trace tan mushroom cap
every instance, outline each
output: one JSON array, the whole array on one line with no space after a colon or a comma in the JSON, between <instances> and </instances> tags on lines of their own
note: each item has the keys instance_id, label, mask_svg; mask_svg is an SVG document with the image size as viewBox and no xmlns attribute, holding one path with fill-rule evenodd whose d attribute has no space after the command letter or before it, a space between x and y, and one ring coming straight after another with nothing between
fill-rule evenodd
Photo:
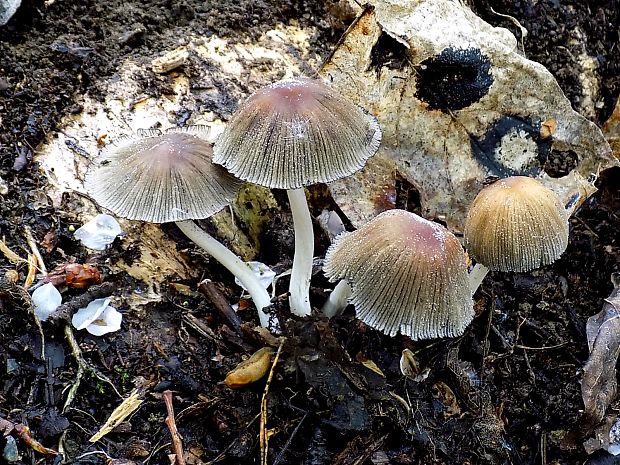
<instances>
[{"instance_id":1,"label":"tan mushroom cap","mask_svg":"<svg viewBox=\"0 0 620 465\"><path fill-rule=\"evenodd\" d=\"M357 317L370 326L393 337L398 331L414 340L461 335L474 316L472 297L469 285L465 253L458 239L444 227L403 210L390 210L379 215L356 231L339 235L326 254L324 270L332 282L342 278L348 280L352 288L351 302L355 305Z\"/></svg>"},{"instance_id":2,"label":"tan mushroom cap","mask_svg":"<svg viewBox=\"0 0 620 465\"><path fill-rule=\"evenodd\" d=\"M212 145L202 138L206 130L199 126L186 129L172 129L164 133L157 131L142 131L142 137L126 137L102 151L86 175L85 186L90 196L103 207L124 218L159 223L205 218L220 210L234 199L242 183L219 166L212 163Z\"/></svg>"},{"instance_id":3,"label":"tan mushroom cap","mask_svg":"<svg viewBox=\"0 0 620 465\"><path fill-rule=\"evenodd\" d=\"M568 215L558 197L550 190L534 179L522 176L501 179L481 190L471 205L465 225L465 247L472 257L477 261L491 270L520 272L532 270L551 263L558 259L567 247L569 230Z\"/></svg>"},{"instance_id":4,"label":"tan mushroom cap","mask_svg":"<svg viewBox=\"0 0 620 465\"><path fill-rule=\"evenodd\" d=\"M381 132L376 119L320 81L304 78L298 78L280 81L259 90L249 97L229 122L214 147L214 162L226 167L232 174L244 180L271 188L294 189L313 184L333 181L352 174L362 168L367 160L377 151L381 140Z\"/></svg>"}]
</instances>

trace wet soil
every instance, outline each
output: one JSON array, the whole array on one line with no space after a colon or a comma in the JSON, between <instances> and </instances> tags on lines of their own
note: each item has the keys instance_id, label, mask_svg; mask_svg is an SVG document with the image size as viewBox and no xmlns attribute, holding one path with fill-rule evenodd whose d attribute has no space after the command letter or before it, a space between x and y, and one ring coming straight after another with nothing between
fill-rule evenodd
<instances>
[{"instance_id":1,"label":"wet soil","mask_svg":"<svg viewBox=\"0 0 620 465\"><path fill-rule=\"evenodd\" d=\"M387 338L354 319L352 309L329 322L316 317L305 321L289 317L284 296L276 304L287 338L269 388L267 419L271 432L268 455L269 464L543 464L617 463L604 454L588 457L579 441L565 441L566 431L580 431L580 370L588 356L584 321L598 312L612 289L610 275L620 270L620 169L606 171L596 183L600 190L572 217L569 249L556 264L528 274L490 274L476 296L477 319L460 340L413 342L405 338ZM214 301L194 292L181 292L179 287L160 288L164 301L146 306L139 315L127 311L121 331L102 338L75 333L86 369L80 370L62 320L45 325L45 358L41 357L41 335L28 311L29 299L6 275L0 283L0 420L29 425L33 437L52 449L60 444L71 463L106 463L168 463L172 451L162 391L173 390L177 424L189 463L259 464L259 413L265 380L235 392L222 383L227 373L242 359L266 345L279 343L252 329L257 322L251 309L239 311L243 324L238 327L218 312ZM296 22L317 27L311 46L326 57L351 19L337 2L292 1L182 2L159 1L26 2L8 25L0 29L0 174L9 187L0 204L0 231L7 245L24 257L28 249L22 228L29 225L49 268L71 261L85 262L87 253L70 235L76 216L68 207L56 210L45 194L46 182L31 159L39 144L56 130L62 116L82 111L77 97L86 92L102 99L102 84L125 58L150 56L149 50L168 49L191 31L204 35L256 37L276 24ZM526 55L550 68L576 109L601 124L611 112L620 92L618 5L615 0L592 2L475 0L473 8L489 22L519 32L513 22L493 13L491 9L514 17L530 32L524 41ZM87 441L136 385L145 401L137 412L95 445ZM273 264L290 257L290 218L277 216L261 260ZM108 263L132 257L116 243L94 260L118 296L134 292L140 284L108 272ZM234 304L234 284L223 270L214 265L206 269L202 255L189 253L191 264L213 280L224 296ZM596 92L584 89L579 58L581 50L595 61ZM412 349L417 365L417 381L402 376L399 363L404 348ZM21 436L17 443L20 458L11 463L34 463L44 458ZM320 303L329 284L318 274L313 281L313 300ZM63 294L65 302L97 294L96 286L89 291L68 288ZM1 272L17 269L22 284L28 267L0 258ZM179 251L192 249L172 226L163 230L179 242ZM72 402L63 408L78 375L80 382ZM150 94L166 91L145 80ZM0 449L10 443L0 436ZM195 290L198 282L183 283ZM326 249L324 237L317 251Z\"/></svg>"}]
</instances>

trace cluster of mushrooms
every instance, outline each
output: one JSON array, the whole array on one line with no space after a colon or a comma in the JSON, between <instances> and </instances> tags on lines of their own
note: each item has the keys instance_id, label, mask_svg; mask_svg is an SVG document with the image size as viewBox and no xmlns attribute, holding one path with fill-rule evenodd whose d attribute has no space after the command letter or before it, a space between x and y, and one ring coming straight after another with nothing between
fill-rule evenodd
<instances>
[{"instance_id":1,"label":"cluster of mushrooms","mask_svg":"<svg viewBox=\"0 0 620 465\"><path fill-rule=\"evenodd\" d=\"M201 126L145 131L121 139L101 152L86 175L85 187L93 199L120 217L156 223L175 222L182 232L234 274L253 298L262 326L277 330L279 322L264 309L270 305L270 297L256 276L242 260L192 221L209 217L232 202L244 181L271 188L286 189L294 222L295 247L289 292L290 311L303 317L312 313L309 292L312 268L314 237L304 186L334 181L360 170L379 147L382 133L376 119L317 79L298 78L279 81L255 92L244 102L213 146L209 141L209 127ZM458 239L443 226L398 208L381 213L356 231L339 234L326 254L324 272L332 282L338 282L321 311L331 318L351 303L355 306L357 317L372 327L392 336L399 332L415 340L461 335L474 316L472 297L488 270L527 271L556 261L568 244L568 215L556 195L533 178L513 177L499 180L483 189L472 203L464 229L465 247L478 264L469 272L466 252Z\"/></svg>"}]
</instances>

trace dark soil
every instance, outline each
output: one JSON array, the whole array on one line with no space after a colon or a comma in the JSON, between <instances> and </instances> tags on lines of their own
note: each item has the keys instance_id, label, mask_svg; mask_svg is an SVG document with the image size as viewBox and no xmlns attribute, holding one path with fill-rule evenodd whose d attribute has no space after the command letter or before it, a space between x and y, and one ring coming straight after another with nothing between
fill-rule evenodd
<instances>
[{"instance_id":1,"label":"dark soil","mask_svg":"<svg viewBox=\"0 0 620 465\"><path fill-rule=\"evenodd\" d=\"M589 459L580 443L563 440L567 431L580 431L580 369L588 356L584 322L598 312L612 289L610 275L620 269L620 169L612 169L597 181L598 191L572 219L569 250L552 266L527 274L490 274L476 296L477 319L461 339L414 343L406 338L387 338L354 319L352 309L333 321L291 319L283 332L288 336L269 389L268 426L271 430L268 464L333 464L549 464L616 463L603 454ZM63 320L45 325L46 359L40 358L41 338L28 309L28 296L6 278L0 282L0 420L29 425L34 438L55 449L62 438L65 456L73 463L105 463L106 454L122 463L168 464L172 452L162 391L173 390L177 423L190 463L259 464L258 414L265 381L234 392L221 382L238 362L267 343L251 326L257 323L252 311L239 312L244 324L237 328L216 311L213 302L198 294L162 289L163 303L151 305L140 315L126 313L122 331L99 339L75 332L87 367L72 405L63 413L63 406L79 369L65 336ZM0 231L9 247L25 256L24 224L31 228L50 269L72 260L82 262L88 257L68 232L77 215L68 209L54 209L44 193L46 182L31 159L39 144L56 129L62 116L82 111L78 97L87 92L102 99L101 84L128 55L142 61L153 50L168 49L187 33L253 38L277 24L295 20L319 28L312 45L326 57L351 19L334 2L296 1L88 1L70 2L57 0L48 6L28 0L0 34L0 175L9 185L0 207ZM514 16L530 32L524 41L526 55L550 68L576 109L582 109L583 90L575 57L580 46L600 64L594 72L600 83L593 118L599 124L608 117L620 94L619 6L615 0L589 1L474 1L474 8L486 21L519 32L511 22L492 13L491 9ZM121 400L104 377L125 397L136 386L143 387L145 402L135 415L95 445L87 442ZM111 283L118 295L134 292L136 283L106 271L106 260L117 260L122 250L117 244L97 258L105 282ZM270 264L290 256L291 234L272 234L262 260ZM231 295L232 281L222 269L205 269L202 255L191 255L192 264L217 282L225 296ZM401 375L399 360L404 347L413 351L423 377L417 383ZM34 463L43 457L21 438L17 443L22 458L13 463ZM327 283L317 274L313 298L320 304ZM74 288L63 293L64 301L80 298L86 291ZM290 219L277 216L277 231L287 231ZM369 359L383 371L383 378L362 363ZM283 322L288 312L283 297L277 309ZM2 272L16 268L2 256ZM181 236L172 227L163 230L176 239ZM20 284L28 270L20 265ZM216 108L226 117L232 108ZM180 238L180 249L191 247Z\"/></svg>"}]
</instances>

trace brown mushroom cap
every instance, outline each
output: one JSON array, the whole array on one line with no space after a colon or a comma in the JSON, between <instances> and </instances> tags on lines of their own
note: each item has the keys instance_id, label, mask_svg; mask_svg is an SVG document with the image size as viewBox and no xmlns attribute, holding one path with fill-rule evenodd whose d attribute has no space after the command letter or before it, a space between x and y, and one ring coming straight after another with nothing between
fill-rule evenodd
<instances>
[{"instance_id":1,"label":"brown mushroom cap","mask_svg":"<svg viewBox=\"0 0 620 465\"><path fill-rule=\"evenodd\" d=\"M403 210L390 210L379 215L356 231L339 235L326 254L324 270L330 280L347 279L352 287L351 302L355 305L357 317L370 326L392 336L399 331L415 340L442 337L453 337L461 334L474 317L473 304L469 287L465 253L458 239L446 229L440 225Z\"/></svg>"},{"instance_id":2,"label":"brown mushroom cap","mask_svg":"<svg viewBox=\"0 0 620 465\"><path fill-rule=\"evenodd\" d=\"M158 223L205 218L220 210L234 199L241 183L220 166L212 164L212 145L199 137L205 134L201 126L187 129L172 129L164 133L157 131L143 131L144 137L126 137L102 151L86 174L85 185L88 192L100 205L125 218Z\"/></svg>"},{"instance_id":3,"label":"brown mushroom cap","mask_svg":"<svg viewBox=\"0 0 620 465\"><path fill-rule=\"evenodd\" d=\"M551 263L558 259L567 247L569 230L568 223L568 215L558 197L538 181L528 177L517 176L501 179L481 190L471 205L465 225L465 247L474 259L491 270L521 272L531 270Z\"/></svg>"},{"instance_id":4,"label":"brown mushroom cap","mask_svg":"<svg viewBox=\"0 0 620 465\"><path fill-rule=\"evenodd\" d=\"M259 90L249 97L229 122L214 147L214 162L226 167L232 174L246 181L272 188L294 189L313 184L333 181L352 174L362 168L367 160L377 151L381 138L381 132L376 119L320 81L304 78L298 78L280 81Z\"/></svg>"}]
</instances>

